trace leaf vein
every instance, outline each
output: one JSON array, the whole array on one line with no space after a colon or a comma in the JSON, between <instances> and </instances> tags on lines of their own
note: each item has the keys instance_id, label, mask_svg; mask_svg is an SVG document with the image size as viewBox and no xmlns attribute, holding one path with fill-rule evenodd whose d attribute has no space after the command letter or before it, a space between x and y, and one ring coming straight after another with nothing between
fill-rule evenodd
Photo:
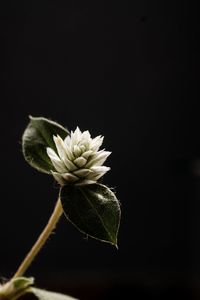
<instances>
[{"instance_id":1,"label":"leaf vein","mask_svg":"<svg viewBox=\"0 0 200 300\"><path fill-rule=\"evenodd\" d=\"M106 226L101 216L98 211L92 203L87 196L87 195L81 188L80 190L90 205L96 212L104 228L108 235L111 239L112 243L113 241L113 237L110 233L106 227Z\"/></svg>"}]
</instances>

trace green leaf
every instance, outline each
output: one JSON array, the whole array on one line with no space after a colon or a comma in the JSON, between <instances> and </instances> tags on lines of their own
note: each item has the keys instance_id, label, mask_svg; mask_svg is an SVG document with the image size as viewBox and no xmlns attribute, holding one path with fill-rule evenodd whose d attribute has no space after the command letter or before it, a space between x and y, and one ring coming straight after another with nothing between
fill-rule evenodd
<instances>
[{"instance_id":1,"label":"green leaf","mask_svg":"<svg viewBox=\"0 0 200 300\"><path fill-rule=\"evenodd\" d=\"M120 208L119 203L113 192L107 187L101 184L94 184L88 185L82 187L78 187L73 185L67 185L61 188L60 195L61 200L64 212L69 221L82 232L96 239L110 243L116 246L117 244L117 236L119 227L120 219Z\"/></svg>"},{"instance_id":2,"label":"green leaf","mask_svg":"<svg viewBox=\"0 0 200 300\"><path fill-rule=\"evenodd\" d=\"M34 284L34 278L32 277L15 277L17 278L13 278L11 281L13 285L13 288L17 290L24 289Z\"/></svg>"},{"instance_id":3,"label":"green leaf","mask_svg":"<svg viewBox=\"0 0 200 300\"><path fill-rule=\"evenodd\" d=\"M76 299L71 297L63 294L53 292L44 290L42 289L35 288L31 288L30 292L34 294L39 300L78 300Z\"/></svg>"},{"instance_id":4,"label":"green leaf","mask_svg":"<svg viewBox=\"0 0 200 300\"><path fill-rule=\"evenodd\" d=\"M56 151L55 144L53 140L53 135L59 135L63 139L69 134L68 130L63 127L57 123L42 117L30 117L30 121L23 135L22 140L22 148L25 159L30 165L40 171L45 173L50 174L50 170L55 170L46 152L46 147L50 147Z\"/></svg>"},{"instance_id":5,"label":"green leaf","mask_svg":"<svg viewBox=\"0 0 200 300\"><path fill-rule=\"evenodd\" d=\"M34 278L20 277L15 277L17 278L13 278L2 286L0 286L0 298L10 300L8 299L15 300L16 300L25 294L29 291L31 284L32 286L34 282Z\"/></svg>"}]
</instances>

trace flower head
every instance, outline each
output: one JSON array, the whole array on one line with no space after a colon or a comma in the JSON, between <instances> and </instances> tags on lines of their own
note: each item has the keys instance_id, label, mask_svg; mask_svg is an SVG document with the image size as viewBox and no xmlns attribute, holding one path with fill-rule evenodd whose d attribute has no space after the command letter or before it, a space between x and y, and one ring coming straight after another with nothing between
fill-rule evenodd
<instances>
[{"instance_id":1,"label":"flower head","mask_svg":"<svg viewBox=\"0 0 200 300\"><path fill-rule=\"evenodd\" d=\"M51 148L47 146L47 153L55 169L55 170L50 171L58 183L63 186L67 183L72 183L80 185L85 185L94 183L107 172L110 168L102 165L111 153L112 152L101 150L99 152L99 149L102 144L103 140L103 136L98 136L92 140L89 131L81 132L77 126L76 130L69 135L63 140L59 135L53 137L56 147L57 153Z\"/></svg>"}]
</instances>

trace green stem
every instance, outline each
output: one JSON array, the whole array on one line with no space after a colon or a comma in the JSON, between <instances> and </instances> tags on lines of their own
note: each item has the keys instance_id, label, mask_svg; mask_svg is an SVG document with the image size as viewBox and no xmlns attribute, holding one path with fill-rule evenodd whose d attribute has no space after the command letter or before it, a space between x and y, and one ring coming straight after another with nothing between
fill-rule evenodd
<instances>
[{"instance_id":1,"label":"green stem","mask_svg":"<svg viewBox=\"0 0 200 300\"><path fill-rule=\"evenodd\" d=\"M63 212L62 206L60 200L60 198L59 197L53 212L46 226L40 235L36 242L33 246L30 251L25 258L14 275L13 279L14 278L19 277L23 275L43 246L52 232L61 216Z\"/></svg>"}]
</instances>

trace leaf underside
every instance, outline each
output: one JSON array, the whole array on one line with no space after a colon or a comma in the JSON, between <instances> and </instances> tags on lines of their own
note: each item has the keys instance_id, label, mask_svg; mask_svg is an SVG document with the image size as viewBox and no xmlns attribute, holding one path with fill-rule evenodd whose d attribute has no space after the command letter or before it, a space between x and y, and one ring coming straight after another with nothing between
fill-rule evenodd
<instances>
[{"instance_id":1,"label":"leaf underside","mask_svg":"<svg viewBox=\"0 0 200 300\"><path fill-rule=\"evenodd\" d=\"M30 292L34 294L39 300L78 300L70 296L62 294L49 291L37 288L31 288Z\"/></svg>"},{"instance_id":2,"label":"leaf underside","mask_svg":"<svg viewBox=\"0 0 200 300\"><path fill-rule=\"evenodd\" d=\"M119 203L113 192L107 187L101 184L95 184L89 185L81 187L71 185L67 185L61 188L60 195L64 213L68 220L74 225L82 232L96 239L110 243L117 246L117 236L119 227L120 219L120 208Z\"/></svg>"},{"instance_id":3,"label":"leaf underside","mask_svg":"<svg viewBox=\"0 0 200 300\"><path fill-rule=\"evenodd\" d=\"M50 147L56 151L55 144L53 140L53 135L59 135L63 139L69 134L68 130L63 127L57 123L42 117L30 117L30 121L23 135L22 140L22 148L25 159L31 166L35 168L39 171L49 174L51 170L55 170L46 152L46 147Z\"/></svg>"}]
</instances>

